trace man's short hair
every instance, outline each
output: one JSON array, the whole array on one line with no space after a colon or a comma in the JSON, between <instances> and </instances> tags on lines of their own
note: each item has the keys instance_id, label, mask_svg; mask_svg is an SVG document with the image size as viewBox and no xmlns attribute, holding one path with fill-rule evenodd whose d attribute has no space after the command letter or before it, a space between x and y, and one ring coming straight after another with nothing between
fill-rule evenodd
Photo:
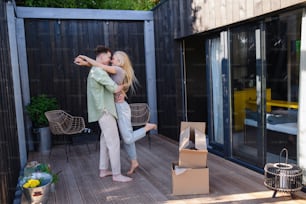
<instances>
[{"instance_id":1,"label":"man's short hair","mask_svg":"<svg viewBox=\"0 0 306 204\"><path fill-rule=\"evenodd\" d=\"M102 53L108 53L108 52L112 53L110 49L107 47L100 45L98 45L95 49L95 55L97 56L101 54Z\"/></svg>"}]
</instances>

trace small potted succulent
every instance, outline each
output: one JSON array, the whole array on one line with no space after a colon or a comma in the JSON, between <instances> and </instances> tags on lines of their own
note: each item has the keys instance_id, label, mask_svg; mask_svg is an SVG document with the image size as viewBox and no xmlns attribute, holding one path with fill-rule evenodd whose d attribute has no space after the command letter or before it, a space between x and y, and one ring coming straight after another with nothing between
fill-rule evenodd
<instances>
[{"instance_id":1,"label":"small potted succulent","mask_svg":"<svg viewBox=\"0 0 306 204\"><path fill-rule=\"evenodd\" d=\"M32 97L30 102L26 107L26 111L28 114L32 122L32 129L35 137L37 138L34 138L34 142L36 149L43 153L45 152L49 152L51 147L51 134L48 125L48 121L44 114L47 111L58 109L59 109L59 106L57 101L56 98L52 97L48 97L47 95L37 95L39 96Z\"/></svg>"}]
</instances>

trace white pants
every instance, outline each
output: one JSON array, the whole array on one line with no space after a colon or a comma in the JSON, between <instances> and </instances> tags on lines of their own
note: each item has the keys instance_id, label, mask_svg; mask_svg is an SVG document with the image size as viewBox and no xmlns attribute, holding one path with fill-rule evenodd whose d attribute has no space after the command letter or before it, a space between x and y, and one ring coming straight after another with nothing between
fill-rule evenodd
<instances>
[{"instance_id":1,"label":"white pants","mask_svg":"<svg viewBox=\"0 0 306 204\"><path fill-rule=\"evenodd\" d=\"M99 120L99 125L101 129L100 144L100 156L99 169L102 170L107 170L109 166L109 160L110 162L113 176L114 175L116 175L121 174L120 153L120 142L117 125L116 121L113 115L110 114L106 111L104 111L102 116Z\"/></svg>"}]
</instances>

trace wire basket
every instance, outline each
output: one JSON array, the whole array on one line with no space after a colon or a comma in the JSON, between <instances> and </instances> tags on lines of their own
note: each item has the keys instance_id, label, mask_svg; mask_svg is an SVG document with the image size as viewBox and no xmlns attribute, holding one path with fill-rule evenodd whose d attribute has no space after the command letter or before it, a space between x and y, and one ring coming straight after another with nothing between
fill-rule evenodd
<instances>
[{"instance_id":1,"label":"wire basket","mask_svg":"<svg viewBox=\"0 0 306 204\"><path fill-rule=\"evenodd\" d=\"M131 120L132 126L136 127L138 126L142 126L149 122L150 116L150 109L148 105L149 104L143 103L132 103L130 104L129 104L131 111Z\"/></svg>"},{"instance_id":2,"label":"wire basket","mask_svg":"<svg viewBox=\"0 0 306 204\"><path fill-rule=\"evenodd\" d=\"M292 164L288 164L288 150L284 147L280 153L279 159L279 163L267 163L264 168L265 174L265 176L264 185L268 188L272 190L284 192L292 192L296 191L301 190L303 186L302 181L302 169L297 166L298 165ZM287 153L286 154L286 160L284 164L280 162L283 152Z\"/></svg>"}]
</instances>

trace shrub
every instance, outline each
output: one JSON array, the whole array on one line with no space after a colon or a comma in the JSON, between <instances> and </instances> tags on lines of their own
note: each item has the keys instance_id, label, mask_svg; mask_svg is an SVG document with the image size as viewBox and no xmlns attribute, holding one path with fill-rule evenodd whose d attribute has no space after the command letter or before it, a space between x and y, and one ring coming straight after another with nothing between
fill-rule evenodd
<instances>
[{"instance_id":1,"label":"shrub","mask_svg":"<svg viewBox=\"0 0 306 204\"><path fill-rule=\"evenodd\" d=\"M57 101L56 98L50 97L45 96L47 95L37 95L39 96L32 97L30 102L31 103L26 106L26 111L29 115L30 118L33 123L33 127L37 128L41 127L45 127L48 126L48 121L44 114L47 111L59 109L59 106Z\"/></svg>"}]
</instances>

